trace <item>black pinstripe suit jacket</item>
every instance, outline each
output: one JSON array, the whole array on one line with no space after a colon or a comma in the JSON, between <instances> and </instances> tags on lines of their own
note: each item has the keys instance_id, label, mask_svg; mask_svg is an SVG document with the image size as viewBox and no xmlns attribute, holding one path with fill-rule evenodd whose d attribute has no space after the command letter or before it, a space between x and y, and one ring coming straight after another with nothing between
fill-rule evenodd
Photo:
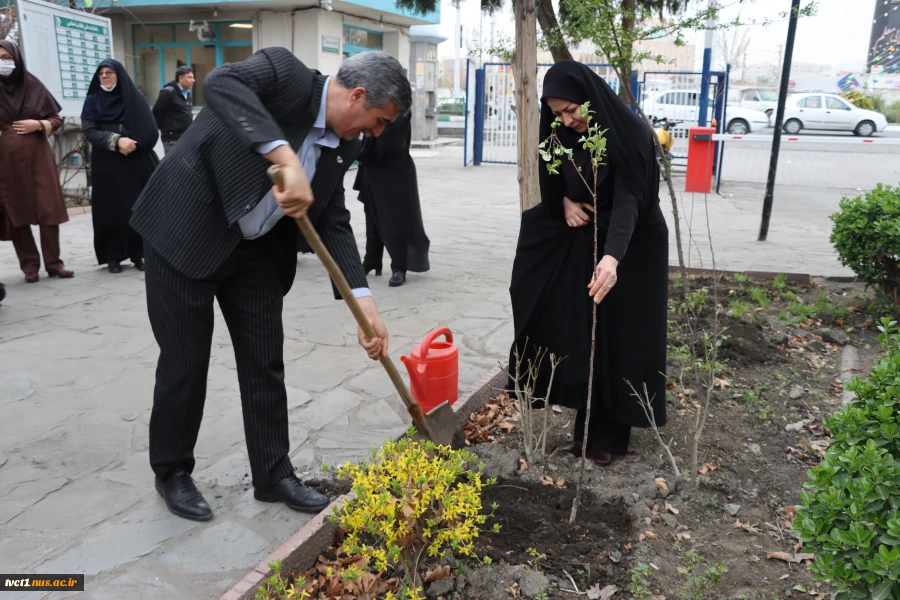
<instances>
[{"instance_id":1,"label":"black pinstripe suit jacket","mask_svg":"<svg viewBox=\"0 0 900 600\"><path fill-rule=\"evenodd\" d=\"M270 163L253 149L257 145L281 139L288 141L296 151L316 120L326 77L307 68L285 48L268 48L257 52L243 62L223 65L210 73L203 83L206 105L172 151L166 155L145 188L132 211L131 225L162 258L188 277L200 279L212 276L243 239L238 221L252 210L272 186L265 172ZM359 152L359 141L342 140L337 149L323 148L311 186L315 200L308 214L353 289L367 286L344 198L343 176ZM295 275L297 250L309 251L295 224L285 217L271 232L283 253L277 257L285 282L286 294Z\"/></svg>"}]
</instances>

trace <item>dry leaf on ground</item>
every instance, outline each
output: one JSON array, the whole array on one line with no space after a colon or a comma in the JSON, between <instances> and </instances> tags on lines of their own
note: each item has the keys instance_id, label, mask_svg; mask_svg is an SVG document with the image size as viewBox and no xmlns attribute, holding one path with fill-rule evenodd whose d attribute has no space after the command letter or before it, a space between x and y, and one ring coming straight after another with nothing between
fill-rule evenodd
<instances>
[{"instance_id":1,"label":"dry leaf on ground","mask_svg":"<svg viewBox=\"0 0 900 600\"><path fill-rule=\"evenodd\" d=\"M790 563L800 564L804 561L809 560L815 560L815 555L810 553L798 553L792 554L780 551L774 552L770 552L766 551L767 558L781 560Z\"/></svg>"},{"instance_id":2,"label":"dry leaf on ground","mask_svg":"<svg viewBox=\"0 0 900 600\"><path fill-rule=\"evenodd\" d=\"M430 571L426 574L425 581L426 583L430 583L442 579L446 578L450 576L450 566L444 565Z\"/></svg>"},{"instance_id":3,"label":"dry leaf on ground","mask_svg":"<svg viewBox=\"0 0 900 600\"><path fill-rule=\"evenodd\" d=\"M617 591L618 593L618 587L614 585L609 585L600 590L600 584L598 583L587 590L586 597L590 600L610 600Z\"/></svg>"},{"instance_id":4,"label":"dry leaf on ground","mask_svg":"<svg viewBox=\"0 0 900 600\"><path fill-rule=\"evenodd\" d=\"M711 472L715 471L719 469L720 465L714 462L709 462L704 464L698 468L698 474L702 475L706 475Z\"/></svg>"},{"instance_id":5,"label":"dry leaf on ground","mask_svg":"<svg viewBox=\"0 0 900 600\"><path fill-rule=\"evenodd\" d=\"M655 483L658 489L662 490L669 491L669 489L665 480L665 479L660 477L655 479Z\"/></svg>"},{"instance_id":6,"label":"dry leaf on ground","mask_svg":"<svg viewBox=\"0 0 900 600\"><path fill-rule=\"evenodd\" d=\"M495 434L503 435L512 432L516 427L516 422L519 417L518 401L510 399L507 394L501 394L481 407L478 412L471 414L465 426L466 442L469 445L495 441Z\"/></svg>"}]
</instances>

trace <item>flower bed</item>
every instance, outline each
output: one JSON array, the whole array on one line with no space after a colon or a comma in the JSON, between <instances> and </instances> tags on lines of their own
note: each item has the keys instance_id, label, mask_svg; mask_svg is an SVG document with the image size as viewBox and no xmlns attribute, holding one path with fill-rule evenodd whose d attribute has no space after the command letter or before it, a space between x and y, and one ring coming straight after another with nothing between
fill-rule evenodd
<instances>
[{"instance_id":1,"label":"flower bed","mask_svg":"<svg viewBox=\"0 0 900 600\"><path fill-rule=\"evenodd\" d=\"M606 468L587 463L581 507L573 525L568 522L580 463L574 456L553 450L571 441L574 413L553 408L548 415L547 457L529 464L524 457L517 402L495 392L503 376L484 387L477 402L462 399L456 406L476 461L469 459L438 477L436 471L415 485L465 483L483 462L483 480L497 479L480 491L478 537L458 519L473 511L475 502L457 502L450 534L435 555L400 526L405 518L438 519L419 514L407 494L389 493L384 502L406 502L381 513L384 535L395 547L378 540L371 511L354 523L344 519L349 537L324 520L304 554L281 552L284 585L294 584L294 597L284 591L261 598L404 598L403 579L412 584L405 597L457 600L520 598L720 599L827 598L825 584L814 582L809 566L814 557L804 552L792 524L808 469L819 462L832 438L822 419L841 405L848 344L858 349L857 369L864 370L877 351L871 319L864 311L870 297L853 284L801 284L782 279L757 281L738 275L723 283L719 294L725 331L718 359L723 362L712 391L712 409L699 452L697 486L676 477L651 430L634 430L630 454ZM689 459L687 440L697 399L707 391L679 386L675 379L691 340L685 333L683 316L673 312L670 334L670 423L661 433L670 443L676 464L685 472ZM253 598L261 581L273 574L267 566L256 570L260 577L228 599ZM403 569L401 556L407 547L423 552L417 567ZM431 505L448 509L445 492L435 495ZM384 477L362 478L373 486ZM670 296L677 302L678 290L673 286Z\"/></svg>"}]
</instances>

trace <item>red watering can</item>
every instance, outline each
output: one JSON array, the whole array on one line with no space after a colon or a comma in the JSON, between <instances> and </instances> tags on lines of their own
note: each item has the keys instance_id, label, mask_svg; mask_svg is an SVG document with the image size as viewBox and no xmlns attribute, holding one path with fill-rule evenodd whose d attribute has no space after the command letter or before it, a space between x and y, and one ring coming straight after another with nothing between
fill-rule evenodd
<instances>
[{"instance_id":1,"label":"red watering can","mask_svg":"<svg viewBox=\"0 0 900 600\"><path fill-rule=\"evenodd\" d=\"M401 355L401 361L406 365L410 379L412 396L426 413L446 400L452 405L458 399L458 349L453 343L452 332L446 327L439 327L427 335L421 344L414 347L409 357ZM445 342L434 341L442 335L446 338Z\"/></svg>"}]
</instances>

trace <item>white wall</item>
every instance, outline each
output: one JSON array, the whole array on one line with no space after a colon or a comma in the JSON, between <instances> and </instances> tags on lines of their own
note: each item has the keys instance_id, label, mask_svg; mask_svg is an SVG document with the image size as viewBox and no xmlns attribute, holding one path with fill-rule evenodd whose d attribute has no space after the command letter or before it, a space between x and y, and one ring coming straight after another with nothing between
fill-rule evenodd
<instances>
[{"instance_id":1,"label":"white wall","mask_svg":"<svg viewBox=\"0 0 900 600\"><path fill-rule=\"evenodd\" d=\"M293 13L293 52L307 67L318 70L321 40L318 34L319 27L318 22L318 10L304 10Z\"/></svg>"},{"instance_id":2,"label":"white wall","mask_svg":"<svg viewBox=\"0 0 900 600\"><path fill-rule=\"evenodd\" d=\"M261 11L257 14L254 30L254 50L266 47L278 46L286 48L292 51L294 47L293 26L288 14L283 12Z\"/></svg>"},{"instance_id":3,"label":"white wall","mask_svg":"<svg viewBox=\"0 0 900 600\"><path fill-rule=\"evenodd\" d=\"M316 41L317 44L316 51L319 57L318 68L320 72L326 75L335 75L339 69L343 61L343 20L344 16L338 13L322 10L317 10L318 16L319 35ZM326 35L336 37L341 40L341 51L337 53L328 53L322 52L322 35Z\"/></svg>"}]
</instances>

